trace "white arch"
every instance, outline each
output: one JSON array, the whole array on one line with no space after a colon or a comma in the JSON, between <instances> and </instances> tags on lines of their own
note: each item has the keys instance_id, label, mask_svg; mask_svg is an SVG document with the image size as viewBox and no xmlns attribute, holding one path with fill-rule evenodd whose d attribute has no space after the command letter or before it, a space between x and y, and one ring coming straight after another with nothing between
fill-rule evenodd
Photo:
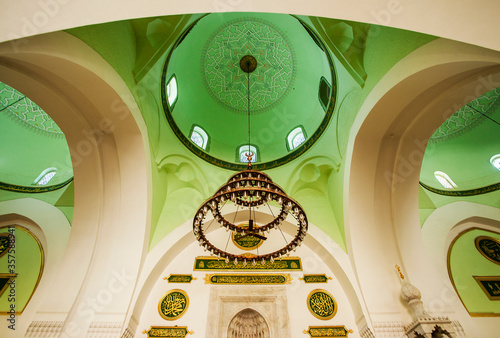
<instances>
[{"instance_id":1,"label":"white arch","mask_svg":"<svg viewBox=\"0 0 500 338\"><path fill-rule=\"evenodd\" d=\"M97 53L81 41L62 31L48 36L37 36L18 48L8 44L0 45L0 79L24 93L51 115L66 136L72 158L75 181L75 206L72 227L67 249L61 268L61 276L52 283L51 290L37 315L42 317L45 312L59 313L50 319L72 323L73 331L83 335L89 323L99 315L96 311L89 313L88 308L81 308L87 299L94 297L110 283L115 273L135 280L146 251L149 238L150 176L149 146L144 135L145 126L132 95L121 78ZM118 313L110 321L123 322L135 282L129 280L118 297L114 298L102 311Z\"/></svg>"},{"instance_id":2,"label":"white arch","mask_svg":"<svg viewBox=\"0 0 500 338\"><path fill-rule=\"evenodd\" d=\"M51 285L57 277L59 270L69 237L71 227L68 221L62 212L55 207L45 202L35 199L27 198L5 201L0 202L0 226L4 226L12 224L16 224L24 227L31 231L39 240L44 252L44 269L39 283L34 294L27 305L22 315L22 320L17 322L16 330L21 333L25 332L28 326L35 316L38 309L43 301L44 296L49 292ZM9 336L13 332L5 325L0 327L0 335L5 336Z\"/></svg>"},{"instance_id":3,"label":"white arch","mask_svg":"<svg viewBox=\"0 0 500 338\"><path fill-rule=\"evenodd\" d=\"M467 97L480 95L492 89L489 85L498 85L500 57L498 53L439 39L418 49L396 64L382 79L369 94L355 120L350 136L347 153L344 198L346 238L348 250L369 311L372 321L399 320L410 321L409 313L405 310L395 290L400 290L399 279L394 268L395 264L405 262L403 269L415 285L424 289L423 300L436 298L440 290L434 287L436 281L424 270L429 261L424 259L418 212L418 186L420 167L427 140L438 126L453 112L453 105L466 103ZM445 311L454 312L449 306Z\"/></svg>"},{"instance_id":4,"label":"white arch","mask_svg":"<svg viewBox=\"0 0 500 338\"><path fill-rule=\"evenodd\" d=\"M432 268L432 273L436 279L442 281L440 288L440 292L439 297L434 300L434 306L438 307L443 304L453 306L460 321L467 331L472 332L484 332L485 334L494 332L496 323L482 318L475 318L471 317L462 303L450 279L447 263L449 249L455 240L466 230L477 228L498 233L500 230L500 209L480 204L469 202L459 201L441 207L435 210L427 219L422 228L422 238L429 261L428 271Z\"/></svg>"},{"instance_id":5,"label":"white arch","mask_svg":"<svg viewBox=\"0 0 500 338\"><path fill-rule=\"evenodd\" d=\"M19 1L8 6L2 13L0 24L0 41L6 41L18 38L93 24L136 18L189 13L230 12L259 12L286 13L335 18L406 29L473 44L496 50L500 49L500 43L492 33L497 30L497 14L500 10L500 3L496 1L469 2L465 1L444 3L437 6L433 0L412 1L406 0L389 1L381 0L360 0L353 2L337 2L318 0L291 2L287 0L276 0L271 2L264 0L167 1L153 0L146 6L138 2L130 0L120 2L120 10L116 9L116 3L93 0L45 0L35 4ZM21 42L13 41L16 46Z\"/></svg>"}]
</instances>

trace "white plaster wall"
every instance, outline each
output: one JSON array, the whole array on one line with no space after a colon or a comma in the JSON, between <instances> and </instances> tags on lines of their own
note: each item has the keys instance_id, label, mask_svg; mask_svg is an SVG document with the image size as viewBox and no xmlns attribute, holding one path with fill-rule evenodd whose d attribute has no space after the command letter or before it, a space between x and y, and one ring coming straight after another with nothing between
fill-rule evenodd
<instances>
[{"instance_id":1,"label":"white plaster wall","mask_svg":"<svg viewBox=\"0 0 500 338\"><path fill-rule=\"evenodd\" d=\"M211 337L205 333L208 327L213 324L206 321L211 309L209 304L211 288L221 288L221 286L216 286L204 283L203 278L210 273L226 273L221 271L193 271L195 256L203 256L207 254L198 246L197 242L193 242L177 255L167 266L152 287L141 314L135 337L143 337L141 332L152 326L186 326L198 336ZM279 273L290 273L293 279L291 284L285 286L287 298L289 322L291 337L304 337L303 331L311 325L317 326L332 325L345 325L347 329L353 329L354 333L348 336L353 337L360 337L356 327L356 323L352 309L346 294L331 270L308 246L302 245L295 254L302 258L303 272L275 272ZM187 312L180 318L174 321L166 321L158 314L158 303L164 294L171 289L182 289L188 294L190 302ZM315 289L324 289L330 292L336 299L338 306L338 312L332 319L325 321L316 318L308 310L306 300L309 293ZM324 273L334 279L325 284L307 284L297 279L305 274L317 273ZM170 283L162 278L171 274L191 274L198 279L188 284ZM242 294L256 293L248 290L254 290L258 291L261 286L238 285L222 287L237 290L242 290ZM284 286L263 286L267 289L275 287L276 291ZM264 273L248 271L243 273Z\"/></svg>"}]
</instances>

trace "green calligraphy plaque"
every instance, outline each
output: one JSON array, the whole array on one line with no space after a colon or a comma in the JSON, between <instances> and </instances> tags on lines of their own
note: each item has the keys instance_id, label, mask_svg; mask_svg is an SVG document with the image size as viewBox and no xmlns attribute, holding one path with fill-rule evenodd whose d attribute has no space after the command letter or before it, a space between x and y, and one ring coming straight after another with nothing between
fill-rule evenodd
<instances>
[{"instance_id":1,"label":"green calligraphy plaque","mask_svg":"<svg viewBox=\"0 0 500 338\"><path fill-rule=\"evenodd\" d=\"M256 262L256 264L251 264L251 257L247 257L247 262L239 261L235 265L233 260L226 263L223 259L218 260L216 257L196 257L195 261L194 270L197 271L201 270L208 271L220 271L227 270L232 271L273 270L287 271L286 270L302 271L301 261L299 257L287 257L280 260L275 260L274 262L266 261L262 265L262 262Z\"/></svg>"},{"instance_id":2,"label":"green calligraphy plaque","mask_svg":"<svg viewBox=\"0 0 500 338\"><path fill-rule=\"evenodd\" d=\"M168 276L170 277L165 277L162 279L167 280L168 280L169 283L189 283L193 280L197 280L197 278L187 274L172 274Z\"/></svg>"},{"instance_id":3,"label":"green calligraphy plaque","mask_svg":"<svg viewBox=\"0 0 500 338\"><path fill-rule=\"evenodd\" d=\"M316 289L311 292L308 296L307 300L307 304L310 311L315 317L325 321L334 317L337 311L337 304L335 299L327 290Z\"/></svg>"},{"instance_id":4,"label":"green calligraphy plaque","mask_svg":"<svg viewBox=\"0 0 500 338\"><path fill-rule=\"evenodd\" d=\"M489 260L497 264L500 264L500 241L495 238L487 236L480 236L475 239L475 244L478 251L485 257Z\"/></svg>"},{"instance_id":5,"label":"green calligraphy plaque","mask_svg":"<svg viewBox=\"0 0 500 338\"><path fill-rule=\"evenodd\" d=\"M490 300L500 300L500 276L473 276L487 296Z\"/></svg>"},{"instance_id":6,"label":"green calligraphy plaque","mask_svg":"<svg viewBox=\"0 0 500 338\"><path fill-rule=\"evenodd\" d=\"M299 280L304 280L305 283L327 283L328 281L333 279L330 277L328 277L324 274L304 274L303 277L299 278Z\"/></svg>"},{"instance_id":7,"label":"green calligraphy plaque","mask_svg":"<svg viewBox=\"0 0 500 338\"><path fill-rule=\"evenodd\" d=\"M309 334L311 338L318 337L348 337L348 333L353 333L353 330L348 330L343 326L309 326L308 330L304 330L303 333L305 334Z\"/></svg>"},{"instance_id":8,"label":"green calligraphy plaque","mask_svg":"<svg viewBox=\"0 0 500 338\"><path fill-rule=\"evenodd\" d=\"M232 232L231 238L235 246L243 250L253 250L259 247L263 244L264 240L251 236L244 236L235 232ZM243 223L245 224L240 224L239 227L246 228L244 229L248 228L248 223Z\"/></svg>"},{"instance_id":9,"label":"green calligraphy plaque","mask_svg":"<svg viewBox=\"0 0 500 338\"><path fill-rule=\"evenodd\" d=\"M17 274L1 273L0 274L0 296L2 295L7 288L12 282L15 277L17 277Z\"/></svg>"},{"instance_id":10,"label":"green calligraphy plaque","mask_svg":"<svg viewBox=\"0 0 500 338\"><path fill-rule=\"evenodd\" d=\"M158 326L152 326L148 331L144 330L143 333L146 334L148 338L161 338L186 337L187 334L193 334L193 331L189 331L187 327L180 327L174 326L176 327Z\"/></svg>"},{"instance_id":11,"label":"green calligraphy plaque","mask_svg":"<svg viewBox=\"0 0 500 338\"><path fill-rule=\"evenodd\" d=\"M6 254L9 250L10 246L10 236L12 236L8 233L1 233L0 236L0 257L1 257Z\"/></svg>"},{"instance_id":12,"label":"green calligraphy plaque","mask_svg":"<svg viewBox=\"0 0 500 338\"><path fill-rule=\"evenodd\" d=\"M183 315L184 315L189 305L189 299L187 295L184 291L178 289L174 289L169 291L163 296L159 302L158 307L159 314L166 320L174 320L179 319Z\"/></svg>"},{"instance_id":13,"label":"green calligraphy plaque","mask_svg":"<svg viewBox=\"0 0 500 338\"><path fill-rule=\"evenodd\" d=\"M247 284L260 285L271 285L290 284L292 279L290 274L207 274L204 279L206 284L214 284L237 285Z\"/></svg>"}]
</instances>

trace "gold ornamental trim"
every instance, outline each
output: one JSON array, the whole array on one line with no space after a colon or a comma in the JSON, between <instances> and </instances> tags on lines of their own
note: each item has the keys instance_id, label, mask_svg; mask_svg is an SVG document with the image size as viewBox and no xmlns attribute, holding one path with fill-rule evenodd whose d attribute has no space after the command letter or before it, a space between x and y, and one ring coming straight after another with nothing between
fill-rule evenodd
<instances>
[{"instance_id":1,"label":"gold ornamental trim","mask_svg":"<svg viewBox=\"0 0 500 338\"><path fill-rule=\"evenodd\" d=\"M176 326L172 327L168 326L152 326L147 330L142 331L143 334L147 334L147 338L180 338L178 337L184 338L188 334L192 335L195 332L187 330L189 329L185 326Z\"/></svg>"},{"instance_id":2,"label":"gold ornamental trim","mask_svg":"<svg viewBox=\"0 0 500 338\"><path fill-rule=\"evenodd\" d=\"M291 284L292 278L290 274L207 274L204 278L206 284L231 285L276 285Z\"/></svg>"},{"instance_id":3,"label":"gold ornamental trim","mask_svg":"<svg viewBox=\"0 0 500 338\"><path fill-rule=\"evenodd\" d=\"M319 319L323 320L327 320L333 318L336 314L338 309L336 300L328 291L321 289L317 289L310 292L307 298L307 304L308 308L312 315Z\"/></svg>"},{"instance_id":4,"label":"gold ornamental trim","mask_svg":"<svg viewBox=\"0 0 500 338\"><path fill-rule=\"evenodd\" d=\"M186 292L182 290L178 289L172 289L165 293L160 300L158 304L158 311L161 317L169 321L176 320L182 317L186 312L189 306L189 298Z\"/></svg>"},{"instance_id":5,"label":"gold ornamental trim","mask_svg":"<svg viewBox=\"0 0 500 338\"><path fill-rule=\"evenodd\" d=\"M348 331L345 326L309 326L308 330L304 330L303 333L305 334L309 334L311 338L320 337L348 337L348 333L353 333L353 330L349 329Z\"/></svg>"}]
</instances>

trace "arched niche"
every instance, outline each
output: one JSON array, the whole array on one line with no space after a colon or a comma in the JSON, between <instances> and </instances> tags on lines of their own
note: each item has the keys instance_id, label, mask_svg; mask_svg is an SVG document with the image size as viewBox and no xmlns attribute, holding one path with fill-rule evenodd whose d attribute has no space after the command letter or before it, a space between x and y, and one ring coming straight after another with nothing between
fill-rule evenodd
<instances>
[{"instance_id":1,"label":"arched niche","mask_svg":"<svg viewBox=\"0 0 500 338\"><path fill-rule=\"evenodd\" d=\"M344 211L347 247L373 321L401 320L409 322L411 317L399 298L400 283L394 269L395 264L403 264L403 271L414 285L422 291L424 304L441 297L442 288L436 286L439 281L428 270L433 264L424 249L418 211L418 185L420 168L427 141L437 127L454 112L453 106L467 103L464 99L478 96L492 89L500 80L500 53L438 39L418 49L399 62L385 75L368 96L358 114L351 131L347 153L351 154L346 162ZM446 304L438 310L434 313L450 315L455 311L451 305ZM424 55L434 55L430 59Z\"/></svg>"},{"instance_id":2,"label":"arched niche","mask_svg":"<svg viewBox=\"0 0 500 338\"><path fill-rule=\"evenodd\" d=\"M431 311L441 310L445 307L453 307L457 318L467 332L482 332L486 337L488 333L494 332L498 319L491 316L476 316L469 313L454 285L453 277L450 273L449 266L449 253L456 241L463 235L475 229L496 234L500 233L500 209L475 203L460 201L443 206L435 210L428 218L421 229L424 246L423 251L432 263L428 263L427 273L437 281L439 295L427 302L427 308ZM470 252L478 258L483 258L475 248ZM419 288L424 292L423 288Z\"/></svg>"},{"instance_id":3,"label":"arched niche","mask_svg":"<svg viewBox=\"0 0 500 338\"><path fill-rule=\"evenodd\" d=\"M264 318L258 311L248 308L246 308L237 313L231 320L229 324L227 335L228 338L270 338L270 332L269 327Z\"/></svg>"},{"instance_id":4,"label":"arched niche","mask_svg":"<svg viewBox=\"0 0 500 338\"><path fill-rule=\"evenodd\" d=\"M500 242L500 233L484 230L479 223L479 227L471 227L459 234L452 242L448 250L447 261L448 270L449 277L453 286L463 305L472 317L500 317L500 305L497 301L500 295L500 291L496 283L491 281L499 280L498 275L500 261L498 253L494 251L490 251L495 259L491 259L492 256L487 256L481 253L480 247L477 242L481 239L491 242L493 241Z\"/></svg>"},{"instance_id":5,"label":"arched niche","mask_svg":"<svg viewBox=\"0 0 500 338\"><path fill-rule=\"evenodd\" d=\"M43 252L43 269L39 275L39 280L22 312L18 317L16 328L16 332L21 332L21 337L42 306L44 298L50 291L51 285L57 277L57 274L62 262L62 258L66 249L71 227L67 219L61 211L55 207L45 202L36 199L28 198L19 199L0 202L0 228L16 225L30 232L38 241L40 245L40 251ZM6 325L0 328L0 335L7 336L13 332ZM21 248L16 251L17 256L22 255ZM16 265L21 262L16 260Z\"/></svg>"},{"instance_id":6,"label":"arched niche","mask_svg":"<svg viewBox=\"0 0 500 338\"><path fill-rule=\"evenodd\" d=\"M116 313L111 318L107 315L106 320L120 326L124 320L141 261L145 258L149 236L148 205L152 205L149 190L149 152L146 138L141 131L145 129L140 112L130 91L117 73L92 48L64 31L30 38L19 45L5 44L0 45L0 80L17 89L29 97L47 112L65 134L73 164L75 190L75 205L71 230L66 251L59 272L61 278L54 279L37 314L43 318L44 313L56 313L50 317L53 322L46 325L54 325L64 332L68 329L74 334L84 335L92 320L99 321L99 312L86 306L86 300L97 297L103 285L110 285L119 276L126 276L127 280L119 295L99 308L105 313ZM35 319L33 325L44 323ZM83 317L78 311L86 313Z\"/></svg>"}]
</instances>

